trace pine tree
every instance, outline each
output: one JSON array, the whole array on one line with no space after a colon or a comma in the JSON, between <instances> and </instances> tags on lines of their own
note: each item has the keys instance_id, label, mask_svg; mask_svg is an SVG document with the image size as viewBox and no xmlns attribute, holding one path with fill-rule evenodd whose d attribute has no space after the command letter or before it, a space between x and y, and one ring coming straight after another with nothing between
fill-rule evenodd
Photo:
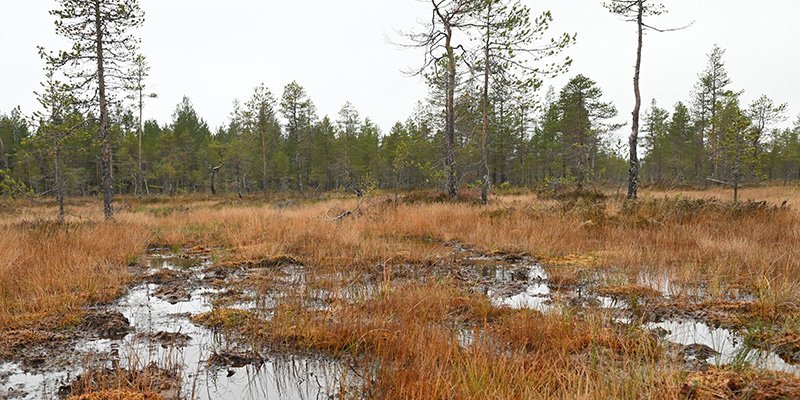
<instances>
[{"instance_id":1,"label":"pine tree","mask_svg":"<svg viewBox=\"0 0 800 400\"><path fill-rule=\"evenodd\" d=\"M149 195L149 188L146 180L144 176L143 161L143 138L144 132L143 128L144 124L143 115L144 103L146 98L155 98L158 96L154 93L146 93L147 87L146 81L149 76L150 67L145 56L141 54L137 54L133 59L133 66L129 72L131 79L126 89L133 92L129 97L135 101L138 112L137 137L138 141L137 162L137 177L135 181L134 193L138 195L143 186L144 191Z\"/></svg>"},{"instance_id":2,"label":"pine tree","mask_svg":"<svg viewBox=\"0 0 800 400\"><path fill-rule=\"evenodd\" d=\"M609 125L606 121L617 116L617 110L611 103L602 101L603 92L594 81L582 75L578 75L574 78L562 89L559 100L559 105L561 117L561 128L564 135L563 139L566 145L570 147L568 158L577 182L577 190L583 190L585 186L588 175L594 171L593 162L600 146L601 135L609 130L617 129L619 125Z\"/></svg>"},{"instance_id":3,"label":"pine tree","mask_svg":"<svg viewBox=\"0 0 800 400\"><path fill-rule=\"evenodd\" d=\"M667 162L667 157L672 154L675 149L668 135L668 124L669 114L667 110L658 107L656 100L653 98L650 109L645 113L643 133L645 133L644 142L646 153L645 160L647 166L652 164L651 169L654 170L655 180L659 182L663 182L665 165Z\"/></svg>"},{"instance_id":4,"label":"pine tree","mask_svg":"<svg viewBox=\"0 0 800 400\"><path fill-rule=\"evenodd\" d=\"M265 192L269 186L269 175L270 149L274 150L277 145L276 138L280 136L280 127L275 114L275 106L276 100L265 84L257 86L251 98L246 105L245 118L245 125L250 132L254 132L258 142L257 145L260 150L260 158L261 172L260 189Z\"/></svg>"},{"instance_id":5,"label":"pine tree","mask_svg":"<svg viewBox=\"0 0 800 400\"><path fill-rule=\"evenodd\" d=\"M756 164L753 165L750 172L752 176L756 175L757 164L760 164L763 152L763 144L766 135L772 125L786 120L785 112L788 106L786 103L780 104L775 104L767 95L763 95L753 101L745 112L746 116L751 120L753 124L752 128L753 130L751 147L753 151L752 157L756 160Z\"/></svg>"},{"instance_id":6,"label":"pine tree","mask_svg":"<svg viewBox=\"0 0 800 400\"><path fill-rule=\"evenodd\" d=\"M715 45L708 57L708 64L705 71L701 75L695 89L694 102L696 124L705 141L709 148L710 162L710 172L713 177L718 178L720 173L720 149L719 142L725 133L720 131L718 113L727 100L737 94L728 89L732 82L728 75L723 59L725 50Z\"/></svg>"},{"instance_id":7,"label":"pine tree","mask_svg":"<svg viewBox=\"0 0 800 400\"><path fill-rule=\"evenodd\" d=\"M99 137L101 141L101 183L104 213L107 219L112 218L114 213L113 204L112 139L110 131L109 104L113 99L114 92L125 88L125 79L129 78L127 67L133 59L139 41L130 32L143 24L144 15L138 4L138 0L57 0L59 8L50 12L56 19L56 32L70 41L72 45L69 51L63 51L54 56L49 56L50 65L58 69L62 69L71 80L73 87L88 94L88 102L99 111Z\"/></svg>"},{"instance_id":8,"label":"pine tree","mask_svg":"<svg viewBox=\"0 0 800 400\"><path fill-rule=\"evenodd\" d=\"M358 112L350 102L346 102L339 112L337 122L337 139L339 143L339 152L338 156L339 172L339 180L344 186L348 187L354 184L353 158L355 157L356 138L361 128L361 119Z\"/></svg>"},{"instance_id":9,"label":"pine tree","mask_svg":"<svg viewBox=\"0 0 800 400\"><path fill-rule=\"evenodd\" d=\"M731 184L733 188L734 202L738 202L738 192L744 171L749 167L755 165L757 161L753 154L753 139L756 130L752 129L751 122L740 108L738 101L735 97L729 99L720 110L720 125L723 129L724 135L720 139L720 153L730 165Z\"/></svg>"},{"instance_id":10,"label":"pine tree","mask_svg":"<svg viewBox=\"0 0 800 400\"><path fill-rule=\"evenodd\" d=\"M70 108L75 106L75 100L70 94L72 87L55 79L55 71L51 68L46 68L46 79L42 84L43 90L37 94L38 101L44 110L36 115L40 122L40 129L49 140L51 144L53 167L54 190L58 208L58 216L59 222L64 223L65 219L65 192L63 176L63 150L62 143L65 136L78 127L79 122L75 122L75 118L70 118Z\"/></svg>"},{"instance_id":11,"label":"pine tree","mask_svg":"<svg viewBox=\"0 0 800 400\"><path fill-rule=\"evenodd\" d=\"M431 0L431 15L430 22L424 25L418 33L408 35L412 45L424 49L424 61L422 67L414 72L421 75L432 69L437 79L441 78L443 82L443 95L445 115L444 122L444 137L445 147L444 162L446 170L446 191L451 198L456 198L458 194L458 180L456 168L456 140L455 136L456 112L455 95L458 79L457 72L466 52L463 43L457 43L457 34L461 33L467 36L467 32L472 26L470 15L475 7L474 0ZM445 70L443 74L439 73L441 69Z\"/></svg>"},{"instance_id":12,"label":"pine tree","mask_svg":"<svg viewBox=\"0 0 800 400\"><path fill-rule=\"evenodd\" d=\"M638 176L639 166L638 153L641 104L640 79L643 42L645 30L649 30L661 32L678 30L685 28L669 29L659 29L645 22L645 18L660 15L666 12L665 7L659 2L652 0L611 0L606 6L610 12L622 16L627 22L635 22L637 27L637 47L633 83L635 100L635 104L632 116L631 134L629 140L629 162L628 199L636 199L638 195Z\"/></svg>"},{"instance_id":13,"label":"pine tree","mask_svg":"<svg viewBox=\"0 0 800 400\"><path fill-rule=\"evenodd\" d=\"M575 41L575 35L564 34L557 38L545 39L553 17L549 11L543 13L535 19L531 19L531 9L517 0L477 0L477 4L472 9L474 24L480 35L477 55L479 68L483 76L481 102L482 123L481 130L481 155L483 167L481 193L482 204L487 204L491 184L488 151L490 116L490 88L494 84L493 77L499 75L499 82L512 84L520 92L535 91L541 84L541 79L547 76L552 77L564 72L572 60L558 61L544 67L536 64L544 58L556 56Z\"/></svg>"},{"instance_id":14,"label":"pine tree","mask_svg":"<svg viewBox=\"0 0 800 400\"><path fill-rule=\"evenodd\" d=\"M293 158L295 171L297 178L296 183L300 192L304 192L305 166L305 162L307 157L304 153L305 148L309 147L310 137L313 133L311 129L316 119L316 113L314 104L308 97L304 88L296 82L291 82L285 88L280 104L280 111L286 121L285 131L287 136L287 156Z\"/></svg>"}]
</instances>

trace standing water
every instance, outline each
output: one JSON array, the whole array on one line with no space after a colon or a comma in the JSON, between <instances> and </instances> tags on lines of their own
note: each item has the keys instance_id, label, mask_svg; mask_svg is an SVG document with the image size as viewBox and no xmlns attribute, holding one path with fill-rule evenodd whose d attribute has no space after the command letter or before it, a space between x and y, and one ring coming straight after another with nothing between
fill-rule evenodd
<instances>
[{"instance_id":1,"label":"standing water","mask_svg":"<svg viewBox=\"0 0 800 400\"><path fill-rule=\"evenodd\" d=\"M152 283L142 283L130 288L124 296L102 310L121 313L130 323L132 329L123 337L115 339L92 337L72 341L62 354L54 354L53 358L67 358L49 367L34 369L15 362L0 364L0 398L19 399L59 399L68 393L70 383L84 373L87 362L93 368L113 368L142 369L151 364L176 368L180 377L180 388L169 395L184 399L327 399L336 391L344 374L342 364L321 357L267 356L228 342L221 335L191 322L192 316L212 310L211 299L217 291L204 283L204 272L211 262L208 258L200 257L192 265L183 267L176 256L150 254L148 272L151 276L166 271L185 273L188 284L184 294L163 295L163 285ZM256 355L242 359L238 354ZM251 304L241 304L239 308L248 308Z\"/></svg>"}]
</instances>

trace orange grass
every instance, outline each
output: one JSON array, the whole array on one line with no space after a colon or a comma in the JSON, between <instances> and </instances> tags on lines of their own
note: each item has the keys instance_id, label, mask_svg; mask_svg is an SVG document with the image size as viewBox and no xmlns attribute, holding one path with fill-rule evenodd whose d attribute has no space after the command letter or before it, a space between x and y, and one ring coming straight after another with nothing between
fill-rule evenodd
<instances>
[{"instance_id":1,"label":"orange grass","mask_svg":"<svg viewBox=\"0 0 800 400\"><path fill-rule=\"evenodd\" d=\"M74 223L64 226L48 223L0 226L0 327L8 327L49 316L79 310L83 305L110 300L116 297L127 282L126 263L144 252L148 237L147 231L139 226L123 223Z\"/></svg>"},{"instance_id":2,"label":"orange grass","mask_svg":"<svg viewBox=\"0 0 800 400\"><path fill-rule=\"evenodd\" d=\"M452 262L452 251L440 243L456 240L485 251L527 252L543 259L579 260L574 263L581 268L613 267L634 274L644 270L666 275L677 281L705 282L711 290L736 283L761 292L767 308L797 302L800 258L800 215L795 209L727 218L702 214L672 221L657 209L652 215L625 216L621 201L611 200L598 211L596 206L566 210L557 202L537 199L536 195L499 196L487 210L471 204L400 204L378 197L364 205L365 215L336 223L330 219L338 210L355 208L355 200L335 199L281 209L252 200L240 204L228 199L123 199L116 223L74 221L101 221L100 205L81 199L69 208L74 220L67 228L25 221L40 221L55 214L52 206L21 205L11 213L0 216L0 327L22 317L72 308L93 301L107 299L125 283L124 263L143 252L147 243L181 246L198 244L224 247L232 260L257 260L268 257L288 255L314 267L345 271L382 265L427 265ZM794 187L771 187L742 190L742 199L765 199L792 204L800 202L800 195ZM670 196L727 198L726 190L699 192L645 192L644 198ZM172 213L154 212L174 204L181 206Z\"/></svg>"},{"instance_id":3,"label":"orange grass","mask_svg":"<svg viewBox=\"0 0 800 400\"><path fill-rule=\"evenodd\" d=\"M254 314L220 311L198 317L198 321L225 330L233 330L278 348L323 351L358 359L371 396L390 399L611 398L675 399L685 397L684 377L647 332L615 324L594 311L544 315L531 311L495 309L485 296L470 291L453 278L435 277L426 270L455 271L462 256L445 243L459 242L483 252L528 253L545 261L565 285L574 285L598 269L625 277L618 287L652 293L634 280L643 272L683 283L703 283L713 297L731 287L744 287L760 299L753 309L773 318L797 310L800 303L800 274L796 273L800 258L800 214L793 208L743 208L673 199L727 197L727 191L700 192L651 192L636 206L618 200L567 202L541 199L532 194L500 196L486 209L470 203L405 203L378 195L366 201L352 218L333 220L343 210L356 209L356 200L340 198L280 208L252 197L242 202L224 198L150 200L124 199L115 222L100 222L100 205L81 202L70 207L73 221L64 228L34 222L53 214L52 206L28 205L0 218L0 328L22 324L37 315L52 315L77 310L84 305L113 298L129 277L124 264L145 251L146 243L180 247L209 246L220 265L275 266L275 260L298 260L308 274L302 287L282 287L273 277L263 276L261 291L283 293L268 322ZM800 196L793 188L744 189L741 197L799 204ZM339 292L355 283L373 285L358 296L344 296Z\"/></svg>"},{"instance_id":4,"label":"orange grass","mask_svg":"<svg viewBox=\"0 0 800 400\"><path fill-rule=\"evenodd\" d=\"M275 346L352 355L363 362L364 375L370 377L366 387L370 398L397 399L448 399L643 398L678 398L678 376L670 363L660 363L658 347L650 335L604 322L602 318L578 318L566 315L546 315L528 310L514 311L494 308L485 297L456 288L455 284L446 280L430 284L400 283L361 302L337 301L327 310L312 309L303 301L311 295L292 297L275 308L272 320L242 327L241 332Z\"/></svg>"}]
</instances>

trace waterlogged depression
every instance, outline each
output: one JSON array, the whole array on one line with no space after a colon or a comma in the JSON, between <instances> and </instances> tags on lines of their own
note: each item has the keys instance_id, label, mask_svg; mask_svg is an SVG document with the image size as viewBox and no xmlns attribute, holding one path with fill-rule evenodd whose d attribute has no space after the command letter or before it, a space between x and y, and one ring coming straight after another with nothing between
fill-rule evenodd
<instances>
[{"instance_id":1,"label":"waterlogged depression","mask_svg":"<svg viewBox=\"0 0 800 400\"><path fill-rule=\"evenodd\" d=\"M176 384L165 392L167 398L217 399L328 399L349 384L352 376L349 364L319 356L298 356L275 354L238 343L192 322L192 317L212 310L213 304L234 289L233 277L214 268L208 255L179 256L160 249L149 255L145 278L114 303L93 310L103 319L122 319L124 329L104 328L105 334L93 334L64 342L63 350L42 349L43 359L35 362L22 361L0 364L0 398L19 399L57 399L69 394L70 386L86 371L86 367L114 370L142 370L154 365L176 372ZM571 287L556 283L541 264L526 256L486 255L455 245L461 260L460 276L475 284L497 307L527 308L546 313L559 312L566 307L596 307L608 311L616 324L634 324L656 335L668 349L684 356L687 363L734 364L746 362L758 367L800 375L800 367L787 363L775 353L751 348L739 333L728 329L713 327L695 318L669 316L654 320L635 315L633 300L597 291L600 282L612 282L616 279L601 274ZM635 286L650 288L658 299L669 299L683 289L666 278L643 274L633 278ZM247 310L264 319L270 319L270 305L275 299L254 300L256 296L232 296L225 308ZM289 286L304 286L304 269L291 263L282 267L283 278ZM375 287L354 285L339 297L354 299L369 297ZM469 329L460 332L458 340L465 348L475 341Z\"/></svg>"},{"instance_id":2,"label":"waterlogged depression","mask_svg":"<svg viewBox=\"0 0 800 400\"><path fill-rule=\"evenodd\" d=\"M547 271L542 265L526 257L487 256L462 247L455 247L462 253L469 254L463 259L468 268L475 268L479 277L479 287L492 301L494 305L518 309L527 308L545 313L556 312L564 305L581 305L592 304L612 312L616 322L626 324L641 320L633 318L628 300L591 293L591 288L582 286L565 292L552 287ZM640 327L651 331L686 357L687 361L707 362L717 366L746 363L761 368L800 375L800 366L788 363L775 353L754 348L748 345L742 335L732 330L711 326L701 321L689 318L668 318L659 322L646 322ZM664 299L668 299L681 292L682 288L667 277L641 273L636 279L636 284L651 289ZM464 347L473 341L469 330L460 333L459 341ZM608 277L599 275L592 280L598 282L609 281ZM702 290L693 289L695 296L701 295Z\"/></svg>"},{"instance_id":3,"label":"waterlogged depression","mask_svg":"<svg viewBox=\"0 0 800 400\"><path fill-rule=\"evenodd\" d=\"M191 322L191 316L212 310L212 296L220 291L204 284L204 272L211 262L208 258L199 257L187 266L173 255L153 254L149 258L151 277L165 271L181 272L185 278L186 293L164 293L162 285L154 283L141 283L129 289L126 295L107 307L103 311L118 312L128 320L132 329L119 339L94 337L74 341L59 354L53 354L54 358L65 358L49 367L33 368L17 363L0 364L0 398L19 399L57 399L69 394L69 385L85 372L85 367L138 370L154 365L176 371L178 384L167 394L171 397L200 399L328 399L339 386L344 367L341 363L320 357L303 357L261 354L253 349L229 342L211 330L198 326ZM245 309L253 307L254 303L244 302L231 307Z\"/></svg>"}]
</instances>

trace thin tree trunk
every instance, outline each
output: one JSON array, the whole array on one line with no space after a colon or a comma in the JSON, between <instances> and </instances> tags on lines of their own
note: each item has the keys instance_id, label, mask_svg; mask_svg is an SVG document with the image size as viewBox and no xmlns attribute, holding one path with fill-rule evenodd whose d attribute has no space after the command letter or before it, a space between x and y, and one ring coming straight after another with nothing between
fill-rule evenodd
<instances>
[{"instance_id":1,"label":"thin tree trunk","mask_svg":"<svg viewBox=\"0 0 800 400\"><path fill-rule=\"evenodd\" d=\"M222 167L222 165L220 165L216 167L212 167L211 171L210 184L211 195L216 195L216 190L215 183L216 175L218 172Z\"/></svg>"},{"instance_id":2,"label":"thin tree trunk","mask_svg":"<svg viewBox=\"0 0 800 400\"><path fill-rule=\"evenodd\" d=\"M139 97L138 105L139 117L138 146L138 174L135 186L135 194L139 195L142 189L141 186L145 186L142 163L143 153L142 149L143 147L143 98L141 77L140 76L138 85Z\"/></svg>"},{"instance_id":3,"label":"thin tree trunk","mask_svg":"<svg viewBox=\"0 0 800 400\"><path fill-rule=\"evenodd\" d=\"M484 83L482 99L482 110L483 116L481 150L482 160L484 172L481 193L481 200L484 205L488 205L488 197L490 189L490 173L488 161L488 150L489 110L489 94L490 72L490 43L491 25L490 21L491 17L492 3L489 2L487 10L486 21L485 50L484 71Z\"/></svg>"},{"instance_id":4,"label":"thin tree trunk","mask_svg":"<svg viewBox=\"0 0 800 400\"><path fill-rule=\"evenodd\" d=\"M644 9L643 0L638 0L637 21L638 42L637 45L637 57L635 69L634 81L635 106L632 115L633 120L632 125L632 132L629 140L630 154L630 162L628 192L628 199L636 199L638 195L638 171L639 167L638 152L638 144L639 122L641 106L640 79L640 74L643 40L643 17Z\"/></svg>"},{"instance_id":5,"label":"thin tree trunk","mask_svg":"<svg viewBox=\"0 0 800 400\"><path fill-rule=\"evenodd\" d=\"M98 90L100 113L100 119L99 134L102 143L101 158L101 187L103 198L103 206L105 218L109 219L113 218L114 211L113 206L113 191L112 158L111 140L108 127L109 121L106 93L105 80L103 39L103 28L101 20L100 7L100 0L95 0L94 5L95 18L96 46Z\"/></svg>"},{"instance_id":6,"label":"thin tree trunk","mask_svg":"<svg viewBox=\"0 0 800 400\"><path fill-rule=\"evenodd\" d=\"M0 168L8 170L9 166L7 158L5 154L5 147L2 138L0 138Z\"/></svg>"},{"instance_id":7,"label":"thin tree trunk","mask_svg":"<svg viewBox=\"0 0 800 400\"><path fill-rule=\"evenodd\" d=\"M261 154L262 160L262 180L261 187L262 191L266 192L268 185L268 167L267 150L265 134L264 129L260 129Z\"/></svg>"},{"instance_id":8,"label":"thin tree trunk","mask_svg":"<svg viewBox=\"0 0 800 400\"><path fill-rule=\"evenodd\" d=\"M65 220L64 190L63 185L61 165L60 154L60 135L57 131L53 131L54 171L54 181L57 204L58 204L58 212L59 222L63 224Z\"/></svg>"},{"instance_id":9,"label":"thin tree trunk","mask_svg":"<svg viewBox=\"0 0 800 400\"><path fill-rule=\"evenodd\" d=\"M447 180L446 187L448 195L452 198L458 198L457 186L455 156L455 117L454 102L456 79L456 61L453 47L452 46L452 37L453 33L452 28L446 20L446 45L445 43L448 63L448 69L446 85L446 110L445 133L446 148L445 161L447 172Z\"/></svg>"},{"instance_id":10,"label":"thin tree trunk","mask_svg":"<svg viewBox=\"0 0 800 400\"><path fill-rule=\"evenodd\" d=\"M298 178L298 185L300 192L300 193L304 193L303 178L302 168L300 156L300 147L298 143L298 147L296 155L296 162Z\"/></svg>"},{"instance_id":11,"label":"thin tree trunk","mask_svg":"<svg viewBox=\"0 0 800 400\"><path fill-rule=\"evenodd\" d=\"M578 166L577 171L577 189L579 192L584 190L584 183L586 172L586 165L588 162L588 158L587 141L589 133L588 131L589 127L584 127L582 119L579 119L577 131L578 131L578 158L577 162ZM583 98L579 97L578 104L583 104Z\"/></svg>"},{"instance_id":12,"label":"thin tree trunk","mask_svg":"<svg viewBox=\"0 0 800 400\"><path fill-rule=\"evenodd\" d=\"M711 159L712 163L711 167L712 169L711 173L713 177L718 178L718 154L717 131L716 127L717 123L716 118L717 91L716 84L716 74L712 80L711 114L711 122L710 120L711 127L710 138L712 149Z\"/></svg>"}]
</instances>

